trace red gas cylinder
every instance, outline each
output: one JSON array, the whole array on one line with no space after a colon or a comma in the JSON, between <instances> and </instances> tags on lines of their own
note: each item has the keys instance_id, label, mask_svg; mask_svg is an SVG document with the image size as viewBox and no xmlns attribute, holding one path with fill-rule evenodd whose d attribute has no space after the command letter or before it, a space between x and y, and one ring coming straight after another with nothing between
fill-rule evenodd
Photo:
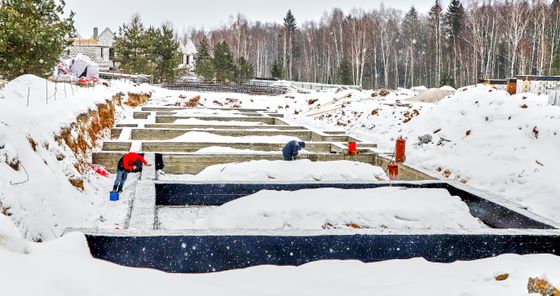
<instances>
[{"instance_id":1,"label":"red gas cylinder","mask_svg":"<svg viewBox=\"0 0 560 296\"><path fill-rule=\"evenodd\" d=\"M398 162L404 162L406 158L405 153L406 141L404 138L400 137L396 140L395 157L395 161Z\"/></svg>"},{"instance_id":2,"label":"red gas cylinder","mask_svg":"<svg viewBox=\"0 0 560 296\"><path fill-rule=\"evenodd\" d=\"M390 180L398 180L398 169L399 171L398 164L393 162L388 165L388 171Z\"/></svg>"},{"instance_id":3,"label":"red gas cylinder","mask_svg":"<svg viewBox=\"0 0 560 296\"><path fill-rule=\"evenodd\" d=\"M348 142L348 153L354 155L358 154L357 153L357 146L356 142Z\"/></svg>"}]
</instances>

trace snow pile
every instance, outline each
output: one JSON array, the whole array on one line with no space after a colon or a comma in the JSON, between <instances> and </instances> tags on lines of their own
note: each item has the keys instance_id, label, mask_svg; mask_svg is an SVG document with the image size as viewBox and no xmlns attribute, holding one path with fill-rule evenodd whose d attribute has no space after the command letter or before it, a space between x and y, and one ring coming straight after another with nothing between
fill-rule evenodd
<instances>
[{"instance_id":1,"label":"snow pile","mask_svg":"<svg viewBox=\"0 0 560 296\"><path fill-rule=\"evenodd\" d=\"M224 136L206 132L196 132L188 132L178 137L174 138L168 141L179 142L209 142L232 143L286 143L293 140L301 141L299 138L291 136L280 135L270 136L241 136L237 137L231 136Z\"/></svg>"},{"instance_id":2,"label":"snow pile","mask_svg":"<svg viewBox=\"0 0 560 296\"><path fill-rule=\"evenodd\" d=\"M206 147L199 150L194 153L199 154L280 154L283 152L279 151L260 151L248 149L237 149L229 147L212 146L210 147Z\"/></svg>"},{"instance_id":3,"label":"snow pile","mask_svg":"<svg viewBox=\"0 0 560 296\"><path fill-rule=\"evenodd\" d=\"M45 243L38 243L30 242L24 239L17 228L10 219L10 218L0 213L0 253L11 256L17 256L20 254L39 254L37 255L58 253L70 256L81 256L87 258L91 258L91 257L85 236L80 233L70 233L58 239ZM0 260L4 263L2 266L6 266L4 260Z\"/></svg>"},{"instance_id":4,"label":"snow pile","mask_svg":"<svg viewBox=\"0 0 560 296\"><path fill-rule=\"evenodd\" d=\"M421 85L422 86L415 86L410 89L411 90L415 92L420 92L428 90L429 89L425 86Z\"/></svg>"},{"instance_id":5,"label":"snow pile","mask_svg":"<svg viewBox=\"0 0 560 296\"><path fill-rule=\"evenodd\" d=\"M192 117L194 118L183 119L179 119L174 122L175 124L198 125L213 125L236 126L252 126L265 125L261 122L257 122L239 121L229 121L207 120L203 120L198 118Z\"/></svg>"},{"instance_id":6,"label":"snow pile","mask_svg":"<svg viewBox=\"0 0 560 296\"><path fill-rule=\"evenodd\" d=\"M451 196L446 189L410 189L395 187L382 187L373 189L342 189L328 188L301 190L293 192L265 190L233 201L216 208L205 221L202 221L200 227L210 229L318 229L341 228L427 229L463 228L468 229L478 229L486 227L480 221L469 214L469 208L459 197Z\"/></svg>"},{"instance_id":7,"label":"snow pile","mask_svg":"<svg viewBox=\"0 0 560 296\"><path fill-rule=\"evenodd\" d=\"M455 88L451 86L446 85L441 87L438 89L442 90L454 92L456 90Z\"/></svg>"},{"instance_id":8,"label":"snow pile","mask_svg":"<svg viewBox=\"0 0 560 296\"><path fill-rule=\"evenodd\" d=\"M427 102L432 103L437 102L441 100L454 92L454 90L450 90L445 87L443 87L438 89L436 88L431 88L422 92L419 94L409 99L409 100L413 101L422 102Z\"/></svg>"},{"instance_id":9,"label":"snow pile","mask_svg":"<svg viewBox=\"0 0 560 296\"><path fill-rule=\"evenodd\" d=\"M560 190L560 184L557 180L560 158L555 157L560 149L560 108L546 105L546 97L527 94L511 95L485 86L479 86L460 90L452 97L442 100L430 110L421 114L405 126L403 132L409 140L409 161L448 178L463 182L475 187L491 191L526 206L532 211L560 222L560 204L557 197ZM433 143L420 146L412 146L416 139L423 134L432 134Z\"/></svg>"},{"instance_id":10,"label":"snow pile","mask_svg":"<svg viewBox=\"0 0 560 296\"><path fill-rule=\"evenodd\" d=\"M193 108L191 109L183 109L175 111L174 110L175 116L194 116L195 120L197 116L202 117L206 116L210 116L233 117L247 117L237 110L222 110L218 109L198 108Z\"/></svg>"},{"instance_id":11,"label":"snow pile","mask_svg":"<svg viewBox=\"0 0 560 296\"><path fill-rule=\"evenodd\" d=\"M262 160L239 163L225 164L216 165L208 167L198 174L188 179L192 180L233 181L252 181L256 182L271 181L294 182L325 182L348 181L364 181L387 180L385 172L379 167L364 163L348 161L314 162L309 160L303 159L294 161L272 161Z\"/></svg>"}]
</instances>

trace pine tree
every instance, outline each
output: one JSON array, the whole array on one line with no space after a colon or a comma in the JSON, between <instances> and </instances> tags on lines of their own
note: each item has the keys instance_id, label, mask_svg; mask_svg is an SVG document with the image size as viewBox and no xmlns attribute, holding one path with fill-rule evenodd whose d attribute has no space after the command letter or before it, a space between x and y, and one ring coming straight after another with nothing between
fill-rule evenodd
<instances>
[{"instance_id":1,"label":"pine tree","mask_svg":"<svg viewBox=\"0 0 560 296\"><path fill-rule=\"evenodd\" d=\"M184 70L179 68L182 61L182 54L180 51L180 45L174 38L173 29L168 25L164 25L159 29L155 30L155 36L154 43L152 47L152 55L155 60L154 67L154 76L157 81L167 83L175 82L184 72Z\"/></svg>"},{"instance_id":2,"label":"pine tree","mask_svg":"<svg viewBox=\"0 0 560 296\"><path fill-rule=\"evenodd\" d=\"M352 66L350 62L346 59L343 59L338 69L337 74L337 80L338 84L347 85L351 85L353 84L352 73Z\"/></svg>"},{"instance_id":3,"label":"pine tree","mask_svg":"<svg viewBox=\"0 0 560 296\"><path fill-rule=\"evenodd\" d=\"M65 2L52 0L0 0L0 76L11 79L23 74L34 74L40 76L47 76L58 62L61 55L68 46L72 43L71 39L75 34L73 22L74 13L72 11L67 18L63 18Z\"/></svg>"},{"instance_id":4,"label":"pine tree","mask_svg":"<svg viewBox=\"0 0 560 296\"><path fill-rule=\"evenodd\" d=\"M283 64L283 68L287 70L287 78L292 79L293 77L292 72L293 68L294 54L294 35L297 28L296 20L291 11L289 9L284 19L284 45Z\"/></svg>"},{"instance_id":5,"label":"pine tree","mask_svg":"<svg viewBox=\"0 0 560 296\"><path fill-rule=\"evenodd\" d=\"M197 47L197 52L195 56L195 60L198 61L204 60L207 59L211 59L210 53L209 50L209 45L208 41L206 37L204 37L201 41Z\"/></svg>"},{"instance_id":6,"label":"pine tree","mask_svg":"<svg viewBox=\"0 0 560 296\"><path fill-rule=\"evenodd\" d=\"M451 0L446 13L445 14L445 31L447 35L456 40L460 35L464 29L465 15L465 11L463 6L459 0Z\"/></svg>"},{"instance_id":7,"label":"pine tree","mask_svg":"<svg viewBox=\"0 0 560 296\"><path fill-rule=\"evenodd\" d=\"M450 86L455 87L455 82L454 78L452 74L448 72L444 72L442 76L440 81L440 85L445 86Z\"/></svg>"},{"instance_id":8,"label":"pine tree","mask_svg":"<svg viewBox=\"0 0 560 296\"><path fill-rule=\"evenodd\" d=\"M214 53L213 63L216 71L216 80L223 82L229 82L234 80L235 76L235 66L234 62L233 55L229 46L225 41L221 41L223 42L217 44Z\"/></svg>"},{"instance_id":9,"label":"pine tree","mask_svg":"<svg viewBox=\"0 0 560 296\"><path fill-rule=\"evenodd\" d=\"M289 9L284 19L284 27L290 31L290 32L294 32L297 26L296 20L294 16L290 10Z\"/></svg>"},{"instance_id":10,"label":"pine tree","mask_svg":"<svg viewBox=\"0 0 560 296\"><path fill-rule=\"evenodd\" d=\"M161 38L161 31L157 28L150 26L141 34L141 38L143 42L142 46L144 51L144 55L143 60L147 61L144 67L143 72L139 72L144 74L153 75L156 82L159 81L159 76L156 70L159 61L156 55L157 46Z\"/></svg>"},{"instance_id":11,"label":"pine tree","mask_svg":"<svg viewBox=\"0 0 560 296\"><path fill-rule=\"evenodd\" d=\"M114 46L115 56L115 61L119 66L120 70L125 73L134 74L146 74L152 72L153 66L149 61L150 44L152 43L149 39L153 38L155 34L152 29L149 35L147 34L139 16L135 15L129 24L123 24L119 29L119 33L115 40ZM147 38L149 36L152 38Z\"/></svg>"},{"instance_id":12,"label":"pine tree","mask_svg":"<svg viewBox=\"0 0 560 296\"><path fill-rule=\"evenodd\" d=\"M237 84L238 83L242 83L246 82L250 80L254 77L254 69L252 64L248 62L245 58L241 57L237 60L235 75Z\"/></svg>"},{"instance_id":13,"label":"pine tree","mask_svg":"<svg viewBox=\"0 0 560 296\"><path fill-rule=\"evenodd\" d=\"M446 74L451 76L454 83L457 78L458 66L459 46L462 40L461 35L464 29L465 17L465 12L460 0L451 0L446 13L444 17L444 29L447 36L450 40L449 46L451 50L452 54L453 67L452 72L452 76L448 73Z\"/></svg>"},{"instance_id":14,"label":"pine tree","mask_svg":"<svg viewBox=\"0 0 560 296\"><path fill-rule=\"evenodd\" d=\"M201 76L207 81L211 81L215 78L216 72L214 65L214 63L209 51L209 45L208 41L205 36L201 41L197 47L197 52L195 56L195 60L196 62L194 71L196 75Z\"/></svg>"},{"instance_id":15,"label":"pine tree","mask_svg":"<svg viewBox=\"0 0 560 296\"><path fill-rule=\"evenodd\" d=\"M276 61L275 61L272 66L271 72L271 76L274 78L280 79L284 79L284 71L281 65Z\"/></svg>"}]
</instances>

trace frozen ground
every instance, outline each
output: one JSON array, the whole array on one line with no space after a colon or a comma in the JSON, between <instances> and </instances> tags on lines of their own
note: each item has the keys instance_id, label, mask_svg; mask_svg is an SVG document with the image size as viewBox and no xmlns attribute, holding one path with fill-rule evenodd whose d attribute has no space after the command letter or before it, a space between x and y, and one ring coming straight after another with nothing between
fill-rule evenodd
<instances>
[{"instance_id":1,"label":"frozen ground","mask_svg":"<svg viewBox=\"0 0 560 296\"><path fill-rule=\"evenodd\" d=\"M444 189L411 189L396 187L384 187L372 189L355 189L349 190L329 188L301 190L292 192L264 190L211 209L183 209L182 213L192 216L199 216L195 219L189 219L189 225L176 216L183 229L299 229L310 230L352 228L387 229L479 229L487 227L477 219L470 215L468 206L458 197L452 196ZM178 229L169 218L162 219L164 228Z\"/></svg>"}]
</instances>

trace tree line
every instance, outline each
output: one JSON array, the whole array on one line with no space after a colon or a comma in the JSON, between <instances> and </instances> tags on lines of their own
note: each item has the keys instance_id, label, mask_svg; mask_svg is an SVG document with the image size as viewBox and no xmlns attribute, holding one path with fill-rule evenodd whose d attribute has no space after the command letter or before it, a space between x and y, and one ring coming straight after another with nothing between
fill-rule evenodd
<instances>
[{"instance_id":1,"label":"tree line","mask_svg":"<svg viewBox=\"0 0 560 296\"><path fill-rule=\"evenodd\" d=\"M413 6L406 12L382 6L378 9L367 11L356 9L347 14L337 8L327 13L318 21L308 21L298 24L295 15L289 10L281 24L275 23L251 22L240 13L226 25L210 31L192 30L182 38L192 38L197 45L205 38L212 48L224 42L230 46L234 58L243 58L253 65L257 76L326 83L358 84L365 88L426 86L431 87L450 85L457 87L475 83L480 78L507 78L522 74L547 75L560 75L560 0L547 1L543 0L474 0L467 2L453 0L445 7L437 0L428 12L420 13Z\"/></svg>"},{"instance_id":2,"label":"tree line","mask_svg":"<svg viewBox=\"0 0 560 296\"><path fill-rule=\"evenodd\" d=\"M476 83L479 78L506 78L518 75L560 75L560 0L471 0L464 2L453 0L445 7L437 0L428 12L420 13L413 6L406 12L382 6L368 11L357 9L346 14L338 8L328 12L318 21L308 21L298 24L295 14L289 11L280 23L251 22L241 15L237 15L226 25L210 31L194 30L180 37L185 39L192 38L199 50L196 73L208 80L231 81L245 81L254 75L262 77L272 76L285 79L326 83L357 84L367 88L391 88L424 85L430 87L445 85L460 86ZM26 73L47 76L75 35L72 13L64 18L64 1L46 0L0 0L0 75L7 79ZM170 24L145 28L137 16L129 23L120 27L115 46L115 58L123 72L153 74L155 81L172 82L183 74L183 69L177 68L181 61L177 36Z\"/></svg>"},{"instance_id":3,"label":"tree line","mask_svg":"<svg viewBox=\"0 0 560 296\"><path fill-rule=\"evenodd\" d=\"M253 78L254 74L253 66L243 57L234 58L230 46L225 42L221 42L216 44L213 50L213 55L211 55L211 49L207 39L203 38L197 47L197 52L195 56L195 63L196 61L194 72L200 77L206 81L233 82L241 83L246 82Z\"/></svg>"}]
</instances>

